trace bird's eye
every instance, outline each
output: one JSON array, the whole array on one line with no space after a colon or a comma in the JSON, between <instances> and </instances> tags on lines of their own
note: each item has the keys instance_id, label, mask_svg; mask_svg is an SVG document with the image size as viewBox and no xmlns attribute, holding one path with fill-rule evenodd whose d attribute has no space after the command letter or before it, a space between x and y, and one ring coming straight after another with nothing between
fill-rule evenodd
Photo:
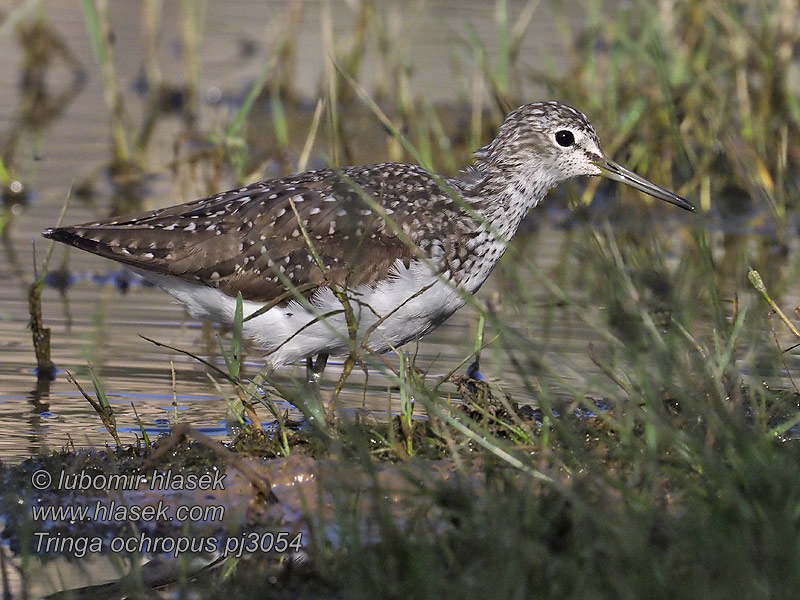
<instances>
[{"instance_id":1,"label":"bird's eye","mask_svg":"<svg viewBox=\"0 0 800 600\"><path fill-rule=\"evenodd\" d=\"M571 146L575 142L574 136L572 132L568 130L561 130L555 133L555 137L556 141L560 146L565 147Z\"/></svg>"}]
</instances>

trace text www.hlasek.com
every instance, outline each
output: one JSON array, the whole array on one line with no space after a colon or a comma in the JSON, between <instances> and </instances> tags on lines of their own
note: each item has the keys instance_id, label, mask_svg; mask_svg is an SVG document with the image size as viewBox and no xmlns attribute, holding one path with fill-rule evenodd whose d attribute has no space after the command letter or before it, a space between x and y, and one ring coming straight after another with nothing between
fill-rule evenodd
<instances>
[{"instance_id":1,"label":"text www.hlasek.com","mask_svg":"<svg viewBox=\"0 0 800 600\"><path fill-rule=\"evenodd\" d=\"M170 516L171 505L160 501L154 505L131 505L119 504L114 501L107 503L99 499L96 503L87 505L49 506L32 506L33 521L67 521L71 522L98 521L102 522L111 521L121 522L126 521L143 521L147 522L162 521L194 522L213 521L221 521L224 517L225 507L221 505L180 505L175 508L175 517Z\"/></svg>"}]
</instances>

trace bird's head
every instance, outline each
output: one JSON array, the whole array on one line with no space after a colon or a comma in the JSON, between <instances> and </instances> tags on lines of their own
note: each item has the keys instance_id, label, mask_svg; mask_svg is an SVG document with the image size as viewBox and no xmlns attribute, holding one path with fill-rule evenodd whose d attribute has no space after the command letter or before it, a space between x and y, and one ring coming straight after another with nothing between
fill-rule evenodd
<instances>
[{"instance_id":1,"label":"bird's head","mask_svg":"<svg viewBox=\"0 0 800 600\"><path fill-rule=\"evenodd\" d=\"M694 210L693 206L683 198L637 175L606 157L602 152L597 134L585 115L573 108L557 102L538 102L521 106L507 116L496 138L476 155L479 165L490 170L498 170L507 174L521 185L527 184L544 192L559 183L577 176L603 176L625 184L654 197L688 210Z\"/></svg>"}]
</instances>

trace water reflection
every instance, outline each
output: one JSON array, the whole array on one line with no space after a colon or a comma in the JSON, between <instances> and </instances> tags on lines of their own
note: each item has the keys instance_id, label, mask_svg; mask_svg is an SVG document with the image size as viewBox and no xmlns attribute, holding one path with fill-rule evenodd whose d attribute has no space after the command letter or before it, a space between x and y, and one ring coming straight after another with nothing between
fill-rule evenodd
<instances>
[{"instance_id":1,"label":"water reflection","mask_svg":"<svg viewBox=\"0 0 800 600\"><path fill-rule=\"evenodd\" d=\"M100 80L82 21L63 3L47 3L48 12L20 22L16 38L0 38L0 115L4 120L0 153L7 176L0 176L0 429L0 458L13 460L69 445L98 447L109 440L94 412L59 371L55 381L36 377L28 324L27 291L47 247L38 232L54 224L70 188L69 221L82 222L187 201L234 185L237 177L276 176L295 168L312 129L322 68L310 69L321 23L314 15L276 13L275 3L215 3L201 43L202 68L189 64L179 49L196 44L179 25L197 18L166 3L152 26L141 31L138 3L112 3L118 78L133 122L130 163L116 164L108 148L109 126ZM770 212L732 186L724 214L679 215L615 188L602 188L592 207L568 206L570 186L535 210L478 299L509 327L500 341L482 352L481 373L520 402L539 400L543 390L564 401L560 415L588 409L571 405L592 389L600 399L620 392L598 365L616 367L634 354L647 354L648 327L681 336L677 323L701 338L729 329L737 310L766 311L749 284L743 265L755 266L788 311L798 304L798 220L788 215L778 229ZM92 256L58 248L45 280L44 324L52 330L53 361L91 389L87 364L92 363L109 396L127 442L139 434L131 401L151 433L163 432L176 414L208 433L224 435L227 389L209 378L213 373L182 354L153 346L139 335L199 354L211 363L224 367L215 328L190 319L169 297L118 266ZM427 65L449 43L436 20L424 20L416 64L425 107L441 129L414 140L448 173L469 162L469 153L491 131L493 114L446 103L458 97L458 85L450 85L449 65ZM338 149L324 130L318 131L308 168L323 166L326 157L338 152L350 162L365 163L402 156L402 149L364 104L340 102L338 117L348 143ZM265 60L263 23L285 26L304 54L281 63L282 74L256 99L246 130L226 145L217 142L258 76ZM416 362L433 380L458 366L474 348L477 312L468 306L420 344ZM760 329L735 351L755 353L758 372L744 374L791 390L786 373L798 374L797 349L781 356L765 320L756 320ZM388 378L372 372L367 383L357 370L344 397L345 408L385 415L400 404ZM478 35L493 27L485 5L474 7ZM246 375L254 376L263 364L258 351L247 349ZM416 115L395 110L388 116L404 133ZM324 387L329 394L342 363L332 362ZM303 377L302 365L279 374L286 384ZM795 341L775 324L780 349L789 348ZM533 39L556 46L549 31L533 31ZM653 364L652 369L675 368L678 386L682 367ZM245 146L249 144L240 164L229 158ZM486 340L502 332L490 322ZM384 58L400 77L404 67ZM442 386L443 394L455 394L453 386ZM228 23L242 23L233 34ZM542 94L524 90L533 100Z\"/></svg>"}]
</instances>

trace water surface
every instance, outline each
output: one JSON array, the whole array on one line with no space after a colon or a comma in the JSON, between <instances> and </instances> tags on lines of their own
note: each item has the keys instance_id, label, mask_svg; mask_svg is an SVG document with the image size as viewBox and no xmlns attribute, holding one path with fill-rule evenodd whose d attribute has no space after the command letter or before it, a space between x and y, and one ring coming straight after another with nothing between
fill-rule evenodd
<instances>
[{"instance_id":1,"label":"water surface","mask_svg":"<svg viewBox=\"0 0 800 600\"><path fill-rule=\"evenodd\" d=\"M26 55L19 38L7 29L0 38L0 133L4 159L14 166L24 187L22 198L5 197L2 212L10 219L0 250L0 431L0 459L10 461L72 445L98 447L111 441L87 402L66 378L64 370L72 371L87 390L92 390L86 366L91 363L109 395L125 441L133 441L137 428L132 405L151 432L164 431L175 416L211 433L226 435L226 388L217 389L205 369L185 355L149 344L141 335L193 352L222 365L213 328L193 320L163 292L147 285L115 263L65 247L56 247L43 305L45 323L52 331L52 357L59 371L52 384L37 383L28 321L27 290L48 246L38 233L55 224L71 187L92 192L72 195L65 222L80 222L187 201L211 192L190 169L171 170L175 137L184 124L177 114L160 118L145 160L152 173L132 191L111 183L106 170L110 158L108 112L103 101L102 85L78 5L54 1L43 3L48 27L65 42L75 62L57 57L46 70L45 89L27 90L20 84ZM643 210L628 212L613 196L592 206L590 219L567 212L563 194L530 216L514 246L476 299L490 304L515 333L508 343L483 352L482 371L520 402L536 402L530 382L542 380L558 394L593 393L602 398L610 384L590 358L589 344L602 354L605 335L590 323L609 320L601 293L603 276L586 272L608 220L626 243L658 257L665 280L679 271L697 228L708 227L719 267L711 284L732 298L742 287L743 275L735 266L742 252L751 252L763 265L780 273L797 268L797 247L744 225L738 230L725 232L720 220L685 214L670 206L642 202ZM271 52L271 43L288 19L285 2L209 2L199 53L200 129L211 131L229 118ZM460 41L470 28L491 47L494 31L491 2L387 2L381 5L413 67L412 92L436 103L465 103L473 92L458 73ZM126 106L133 118L141 118L146 106L135 86L143 60L140 3L112 2L116 63ZM473 349L478 313L469 305L421 342L416 361L433 379L456 368ZM322 12L315 5L304 11L297 46L295 90L305 99L303 125L307 128L323 71ZM524 64L540 67L552 63L561 40L548 7L543 5L523 43ZM345 405L384 414L397 408L388 380L374 371L364 395L358 371L345 394ZM177 3L165 3L160 52L165 80L181 81ZM363 85L379 87L382 72L379 56L366 55ZM332 2L335 30L346 32L354 18L346 3ZM256 349L248 349L246 373L254 376L263 364ZM539 275L554 279L573 304L560 302ZM792 386L782 373L764 372L764 378L777 385ZM791 307L800 295L794 283L782 298ZM381 160L367 143L357 161ZM522 92L532 100L542 97L543 90L532 85ZM222 173L219 190L236 185L229 173ZM336 380L337 363L328 370L327 388ZM281 377L302 376L302 367L287 369ZM265 119L265 107L256 107L252 120ZM265 171L276 175L282 167L267 162ZM785 362L793 372L798 364L791 352ZM512 11L521 11L522 2L508 2ZM374 139L375 147L386 147L385 139Z\"/></svg>"}]
</instances>

